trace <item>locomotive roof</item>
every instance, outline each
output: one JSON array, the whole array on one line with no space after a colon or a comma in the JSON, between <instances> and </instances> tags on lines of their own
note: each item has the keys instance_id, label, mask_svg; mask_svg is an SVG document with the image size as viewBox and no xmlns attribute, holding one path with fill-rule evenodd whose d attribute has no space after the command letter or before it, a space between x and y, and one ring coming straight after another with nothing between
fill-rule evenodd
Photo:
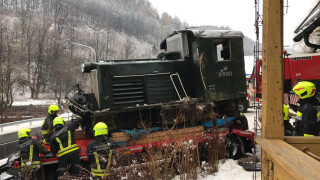
<instances>
[{"instance_id":1,"label":"locomotive roof","mask_svg":"<svg viewBox=\"0 0 320 180\"><path fill-rule=\"evenodd\" d=\"M200 37L203 38L228 38L239 37L243 37L243 35L241 31L222 30L221 30L184 30L180 32L187 31L192 32L194 36Z\"/></svg>"},{"instance_id":2,"label":"locomotive roof","mask_svg":"<svg viewBox=\"0 0 320 180\"><path fill-rule=\"evenodd\" d=\"M187 29L189 30L185 30L175 31L162 41L160 45L160 49L166 49L166 39L177 34L187 32L185 33L191 34L196 37L201 38L240 38L244 37L242 32L241 31L223 30L193 30Z\"/></svg>"}]
</instances>

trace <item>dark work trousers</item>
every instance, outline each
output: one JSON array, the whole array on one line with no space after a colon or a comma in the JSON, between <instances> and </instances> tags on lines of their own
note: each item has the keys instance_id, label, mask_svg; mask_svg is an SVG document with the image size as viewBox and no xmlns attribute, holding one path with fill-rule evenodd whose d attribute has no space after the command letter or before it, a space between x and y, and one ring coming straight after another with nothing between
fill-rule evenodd
<instances>
[{"instance_id":1,"label":"dark work trousers","mask_svg":"<svg viewBox=\"0 0 320 180\"><path fill-rule=\"evenodd\" d=\"M35 177L39 180L42 180L42 168L40 168L36 170L34 177Z\"/></svg>"},{"instance_id":2,"label":"dark work trousers","mask_svg":"<svg viewBox=\"0 0 320 180\"><path fill-rule=\"evenodd\" d=\"M60 157L59 156L58 165L58 169L65 169L69 166L70 166L69 171L70 175L75 175L79 173L79 168L80 162L79 151L75 151L77 152L72 152L64 155ZM66 170L58 170L58 177L62 176Z\"/></svg>"}]
</instances>

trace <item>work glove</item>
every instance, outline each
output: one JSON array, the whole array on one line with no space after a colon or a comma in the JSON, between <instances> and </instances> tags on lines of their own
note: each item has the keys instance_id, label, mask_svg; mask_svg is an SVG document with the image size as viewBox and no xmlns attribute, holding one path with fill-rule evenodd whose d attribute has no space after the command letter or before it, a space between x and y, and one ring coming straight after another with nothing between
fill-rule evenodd
<instances>
[{"instance_id":1,"label":"work glove","mask_svg":"<svg viewBox=\"0 0 320 180\"><path fill-rule=\"evenodd\" d=\"M52 158L56 156L54 154L50 152L51 153L49 153L45 155L45 159Z\"/></svg>"}]
</instances>

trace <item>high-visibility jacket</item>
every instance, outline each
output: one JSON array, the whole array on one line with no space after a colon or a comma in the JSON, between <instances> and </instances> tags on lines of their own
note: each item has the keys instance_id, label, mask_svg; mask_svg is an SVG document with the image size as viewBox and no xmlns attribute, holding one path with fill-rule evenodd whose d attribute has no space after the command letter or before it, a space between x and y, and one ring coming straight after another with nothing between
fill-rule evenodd
<instances>
[{"instance_id":1,"label":"high-visibility jacket","mask_svg":"<svg viewBox=\"0 0 320 180\"><path fill-rule=\"evenodd\" d=\"M89 160L91 167L91 173L95 176L97 177L108 176L111 168L112 157L114 153L114 149L118 146L112 141L107 139L107 137L103 136L96 136L94 140L89 143L87 147L87 156Z\"/></svg>"},{"instance_id":2,"label":"high-visibility jacket","mask_svg":"<svg viewBox=\"0 0 320 180\"><path fill-rule=\"evenodd\" d=\"M28 165L30 163L30 165L34 168L38 167L40 164L40 162L39 153L43 154L47 154L48 153L47 149L40 144L37 140L33 139L30 137L24 137L19 140L18 150L21 155L21 166L24 167ZM28 161L29 163L27 163Z\"/></svg>"},{"instance_id":3,"label":"high-visibility jacket","mask_svg":"<svg viewBox=\"0 0 320 180\"><path fill-rule=\"evenodd\" d=\"M319 136L320 130L320 114L318 101L314 98L306 98L308 99L304 99L300 100L300 106L297 112L295 126L296 131L296 135L301 136Z\"/></svg>"},{"instance_id":4,"label":"high-visibility jacket","mask_svg":"<svg viewBox=\"0 0 320 180\"><path fill-rule=\"evenodd\" d=\"M51 136L53 133L53 121L55 117L56 119L57 115L55 114L48 114L46 118L43 122L41 129L42 137L43 135L44 141L45 143L49 143Z\"/></svg>"},{"instance_id":5,"label":"high-visibility jacket","mask_svg":"<svg viewBox=\"0 0 320 180\"><path fill-rule=\"evenodd\" d=\"M75 142L74 133L74 132L79 126L79 125L81 118L79 115L78 117L71 122L71 124L60 129L54 130L56 131L52 134L50 142L50 147L51 153L55 154L59 157L63 156L72 152L78 151L79 153L79 148Z\"/></svg>"}]
</instances>

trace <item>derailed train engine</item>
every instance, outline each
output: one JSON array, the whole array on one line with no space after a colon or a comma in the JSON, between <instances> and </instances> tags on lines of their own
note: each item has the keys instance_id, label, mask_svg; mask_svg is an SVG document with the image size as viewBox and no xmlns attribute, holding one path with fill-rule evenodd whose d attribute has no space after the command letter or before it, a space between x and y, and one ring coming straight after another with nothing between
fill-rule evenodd
<instances>
[{"instance_id":1,"label":"derailed train engine","mask_svg":"<svg viewBox=\"0 0 320 180\"><path fill-rule=\"evenodd\" d=\"M67 93L66 97L70 100L69 108L78 114L86 114L87 121L83 128L91 129L92 125L97 121L103 121L107 123L110 130L121 129L136 129L153 126L173 126L183 122L184 126L195 125L205 121L225 117L238 116L237 106L246 100L245 70L244 65L243 34L237 31L197 30L184 30L175 32L169 36L159 45L163 51L156 59L136 59L92 62L82 63L82 72L90 74L91 93L85 93L78 87L75 95L70 98ZM181 121L180 114L185 115Z\"/></svg>"}]
</instances>

